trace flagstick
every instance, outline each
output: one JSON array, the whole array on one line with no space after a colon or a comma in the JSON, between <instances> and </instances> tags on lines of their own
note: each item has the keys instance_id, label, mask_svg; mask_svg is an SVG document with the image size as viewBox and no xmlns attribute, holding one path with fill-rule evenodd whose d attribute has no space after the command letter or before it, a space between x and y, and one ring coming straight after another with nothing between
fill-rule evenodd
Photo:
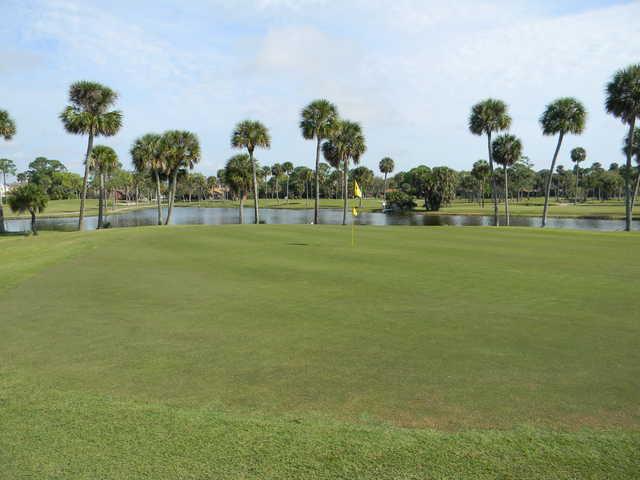
<instances>
[{"instance_id":1,"label":"flagstick","mask_svg":"<svg viewBox=\"0 0 640 480\"><path fill-rule=\"evenodd\" d=\"M352 249L355 245L355 225L353 215L352 216Z\"/></svg>"}]
</instances>

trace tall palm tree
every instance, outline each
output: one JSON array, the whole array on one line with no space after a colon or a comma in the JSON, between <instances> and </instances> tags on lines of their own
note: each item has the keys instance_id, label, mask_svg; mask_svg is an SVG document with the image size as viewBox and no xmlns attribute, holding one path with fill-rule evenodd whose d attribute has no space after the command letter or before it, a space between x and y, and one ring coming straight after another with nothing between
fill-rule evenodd
<instances>
[{"instance_id":1,"label":"tall palm tree","mask_svg":"<svg viewBox=\"0 0 640 480\"><path fill-rule=\"evenodd\" d=\"M487 179L491 172L489 164L486 160L479 160L474 163L471 171L471 175L478 181L480 188L480 206L484 209L484 189Z\"/></svg>"},{"instance_id":2,"label":"tall palm tree","mask_svg":"<svg viewBox=\"0 0 640 480\"><path fill-rule=\"evenodd\" d=\"M223 176L225 185L239 197L239 223L243 225L244 221L243 207L244 209L244 200L251 189L252 183L253 162L248 154L239 154L230 158L227 162L225 167Z\"/></svg>"},{"instance_id":3,"label":"tall palm tree","mask_svg":"<svg viewBox=\"0 0 640 480\"><path fill-rule=\"evenodd\" d=\"M497 137L492 144L492 152L494 160L500 165L502 165L504 170L504 184L506 225L509 226L510 224L508 185L508 168L513 165L522 158L522 143L516 136L508 134L504 134Z\"/></svg>"},{"instance_id":4,"label":"tall palm tree","mask_svg":"<svg viewBox=\"0 0 640 480\"><path fill-rule=\"evenodd\" d=\"M89 157L93 147L94 138L100 136L114 136L122 126L122 115L119 110L109 110L115 103L118 97L117 93L109 88L96 82L80 81L71 85L69 91L69 104L59 116L67 132L80 135L88 135L88 142L84 162L85 166L79 216L79 229L83 229L85 203L86 199L89 170Z\"/></svg>"},{"instance_id":5,"label":"tall palm tree","mask_svg":"<svg viewBox=\"0 0 640 480\"><path fill-rule=\"evenodd\" d=\"M116 153L111 147L101 145L97 145L93 147L89 160L90 168L94 173L94 174L99 176L100 193L99 194L99 201L98 222L97 229L103 228L104 222L105 184L105 176L109 174L121 166Z\"/></svg>"},{"instance_id":6,"label":"tall palm tree","mask_svg":"<svg viewBox=\"0 0 640 480\"><path fill-rule=\"evenodd\" d=\"M387 182L387 178L388 174L393 172L394 168L394 160L389 157L385 157L379 161L379 168L380 172L384 174L384 189L383 194L384 200L386 203Z\"/></svg>"},{"instance_id":7,"label":"tall palm tree","mask_svg":"<svg viewBox=\"0 0 640 480\"><path fill-rule=\"evenodd\" d=\"M558 135L558 141L554 153L545 186L545 197L542 220L542 227L546 226L548 213L550 193L553 174L558 155L565 135L570 133L580 135L584 130L587 117L587 113L582 103L572 97L564 97L556 100L548 105L539 120L544 135L549 136L554 135Z\"/></svg>"},{"instance_id":8,"label":"tall palm tree","mask_svg":"<svg viewBox=\"0 0 640 480\"><path fill-rule=\"evenodd\" d=\"M504 101L489 98L473 106L469 119L469 128L471 132L476 135L487 135L487 141L489 158L489 162L494 210L494 225L499 226L498 203L496 181L493 165L492 146L492 133L508 130L511 124L511 117L507 114L508 107Z\"/></svg>"},{"instance_id":9,"label":"tall palm tree","mask_svg":"<svg viewBox=\"0 0 640 480\"><path fill-rule=\"evenodd\" d=\"M578 198L579 174L579 163L585 161L587 155L585 149L581 147L575 147L570 153L570 157L572 162L576 163L576 178L575 195L574 202L577 206Z\"/></svg>"},{"instance_id":10,"label":"tall palm tree","mask_svg":"<svg viewBox=\"0 0 640 480\"><path fill-rule=\"evenodd\" d=\"M271 169L271 173L274 179L274 183L276 199L278 204L279 204L279 180L282 175L284 170L281 164L276 163L272 165Z\"/></svg>"},{"instance_id":11,"label":"tall palm tree","mask_svg":"<svg viewBox=\"0 0 640 480\"><path fill-rule=\"evenodd\" d=\"M172 130L164 133L161 138L160 145L161 155L166 166L166 173L170 180L167 217L166 215L165 225L169 224L171 219L174 204L178 173L181 171L192 170L195 164L200 161L200 147L197 135L188 131Z\"/></svg>"},{"instance_id":12,"label":"tall palm tree","mask_svg":"<svg viewBox=\"0 0 640 480\"><path fill-rule=\"evenodd\" d=\"M0 172L3 176L3 180L4 194L6 194L7 187L6 176L9 175L16 175L17 169L15 164L12 160L4 158L0 158ZM2 201L0 203L4 203L4 195Z\"/></svg>"},{"instance_id":13,"label":"tall palm tree","mask_svg":"<svg viewBox=\"0 0 640 480\"><path fill-rule=\"evenodd\" d=\"M290 176L294 169L294 167L292 163L288 161L282 164L282 166L283 170L287 177L286 184L286 192L287 204L289 201L289 188Z\"/></svg>"},{"instance_id":14,"label":"tall palm tree","mask_svg":"<svg viewBox=\"0 0 640 480\"><path fill-rule=\"evenodd\" d=\"M11 140L16 133L16 127L15 123L6 110L0 110L0 136L6 141ZM4 221L3 202L0 202L0 233L5 233ZM6 180L5 182L5 188L6 186Z\"/></svg>"},{"instance_id":15,"label":"tall palm tree","mask_svg":"<svg viewBox=\"0 0 640 480\"><path fill-rule=\"evenodd\" d=\"M271 140L268 128L258 121L244 120L236 125L231 138L231 146L235 148L246 148L252 163L253 190L254 200L254 208L255 224L259 224L258 189L256 166L254 155L255 148L270 148L271 144Z\"/></svg>"},{"instance_id":16,"label":"tall palm tree","mask_svg":"<svg viewBox=\"0 0 640 480\"><path fill-rule=\"evenodd\" d=\"M606 87L606 91L607 95L605 104L607 112L622 120L622 122L629 126L627 138L629 147L626 152L626 166L627 172L631 172L632 168L632 146L634 142L635 123L640 114L640 64L635 64L616 72L613 78ZM629 175L625 175L625 230L630 232L632 219L631 184Z\"/></svg>"},{"instance_id":17,"label":"tall palm tree","mask_svg":"<svg viewBox=\"0 0 640 480\"><path fill-rule=\"evenodd\" d=\"M319 207L320 191L319 170L321 143L330 137L332 131L339 119L337 108L334 104L325 99L320 99L312 102L303 109L301 113L300 129L304 138L309 140L316 139L315 176L315 190L314 221L315 225L319 223Z\"/></svg>"},{"instance_id":18,"label":"tall palm tree","mask_svg":"<svg viewBox=\"0 0 640 480\"><path fill-rule=\"evenodd\" d=\"M135 169L141 173L148 172L152 174L155 181L156 191L157 215L157 224L162 226L161 193L161 183L160 176L165 172L167 167L166 162L161 150L161 135L153 133L149 133L137 138L134 142L130 152Z\"/></svg>"},{"instance_id":19,"label":"tall palm tree","mask_svg":"<svg viewBox=\"0 0 640 480\"><path fill-rule=\"evenodd\" d=\"M45 209L48 202L48 198L44 191L37 185L33 183L29 183L21 185L14 189L8 199L8 204L12 211L21 213L28 212L31 214L31 229L33 234L37 236L36 214L41 212Z\"/></svg>"},{"instance_id":20,"label":"tall palm tree","mask_svg":"<svg viewBox=\"0 0 640 480\"><path fill-rule=\"evenodd\" d=\"M347 225L347 215L348 193L347 179L349 170L349 162L351 161L355 164L359 163L360 158L366 150L366 142L361 127L358 123L345 120L339 120L333 129L329 138L322 146L323 153L326 159L332 164L338 164L342 163L343 167L343 225Z\"/></svg>"}]
</instances>

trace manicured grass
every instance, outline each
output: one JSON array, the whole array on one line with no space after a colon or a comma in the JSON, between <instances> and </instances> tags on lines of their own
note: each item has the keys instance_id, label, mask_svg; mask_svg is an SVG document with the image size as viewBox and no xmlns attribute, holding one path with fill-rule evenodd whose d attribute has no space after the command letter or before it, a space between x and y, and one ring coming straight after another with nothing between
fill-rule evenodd
<instances>
[{"instance_id":1,"label":"manicured grass","mask_svg":"<svg viewBox=\"0 0 640 480\"><path fill-rule=\"evenodd\" d=\"M353 249L350 228L302 225L298 226L150 227L24 237L0 237L0 465L6 478L630 478L640 476L640 350L636 302L640 263L640 235L527 229L358 227Z\"/></svg>"}]
</instances>

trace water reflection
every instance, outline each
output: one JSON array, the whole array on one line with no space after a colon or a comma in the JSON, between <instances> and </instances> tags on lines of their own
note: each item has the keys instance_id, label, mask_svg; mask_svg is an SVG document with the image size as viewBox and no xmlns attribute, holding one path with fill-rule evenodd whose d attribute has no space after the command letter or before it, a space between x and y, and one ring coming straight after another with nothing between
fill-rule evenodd
<instances>
[{"instance_id":1,"label":"water reflection","mask_svg":"<svg viewBox=\"0 0 640 480\"><path fill-rule=\"evenodd\" d=\"M387 214L376 212L362 212L355 220L355 224L366 225L460 226L492 226L492 216L454 215L426 215L414 212L408 213ZM238 223L238 208L215 208L179 207L174 209L173 224L183 225L190 224L202 224L213 225ZM548 227L606 231L621 231L624 227L624 220L615 220L549 218ZM260 209L261 220L268 224L307 224L313 221L313 209L288 210L284 209ZM107 221L114 227L122 227L156 225L157 213L154 207L107 216ZM54 230L71 231L77 229L77 217L43 218L37 221L41 230ZM324 224L340 224L342 220L342 210L320 210L320 221ZM542 219L535 217L511 217L511 226L539 227ZM6 220L8 230L14 232L28 230L31 222L27 219ZM85 230L96 229L97 216L86 217ZM245 208L245 223L252 223L254 217L252 208ZM634 224L634 230L640 229L640 221L636 220Z\"/></svg>"}]
</instances>

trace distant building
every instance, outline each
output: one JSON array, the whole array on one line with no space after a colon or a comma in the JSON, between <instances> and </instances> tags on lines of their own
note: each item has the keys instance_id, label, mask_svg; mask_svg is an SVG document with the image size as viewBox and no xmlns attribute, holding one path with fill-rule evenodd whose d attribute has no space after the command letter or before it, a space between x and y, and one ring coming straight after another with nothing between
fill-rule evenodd
<instances>
[{"instance_id":1,"label":"distant building","mask_svg":"<svg viewBox=\"0 0 640 480\"><path fill-rule=\"evenodd\" d=\"M19 185L18 183L14 183L8 184L5 186L0 180L0 198L3 198L11 192L15 187Z\"/></svg>"}]
</instances>

